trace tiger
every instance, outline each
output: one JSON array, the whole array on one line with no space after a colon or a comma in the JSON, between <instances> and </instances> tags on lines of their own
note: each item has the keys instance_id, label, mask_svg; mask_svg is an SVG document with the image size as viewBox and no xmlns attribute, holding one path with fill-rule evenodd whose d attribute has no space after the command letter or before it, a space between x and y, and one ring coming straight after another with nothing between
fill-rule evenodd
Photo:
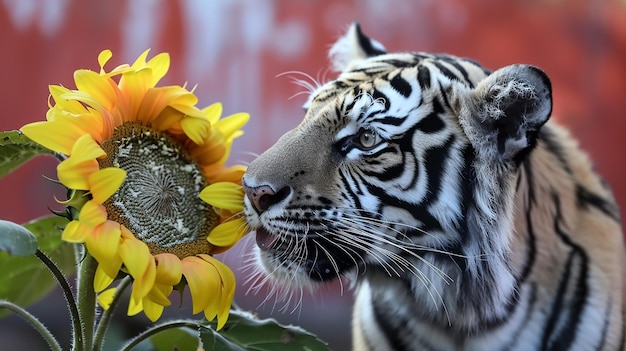
<instances>
[{"instance_id":1,"label":"tiger","mask_svg":"<svg viewBox=\"0 0 626 351\"><path fill-rule=\"evenodd\" d=\"M418 52L388 52L380 42L365 35L356 22L332 46L328 54L337 78L312 87L301 122L250 163L242 179L245 220L256 234L255 263L273 283L293 287L316 287L341 278L351 282L355 294L352 319L352 348L360 350L625 350L624 247L619 208L607 183L597 173L588 156L565 128L548 119L552 113L552 86L546 73L533 65L513 64L491 71L472 60L449 55Z\"/></svg>"}]
</instances>

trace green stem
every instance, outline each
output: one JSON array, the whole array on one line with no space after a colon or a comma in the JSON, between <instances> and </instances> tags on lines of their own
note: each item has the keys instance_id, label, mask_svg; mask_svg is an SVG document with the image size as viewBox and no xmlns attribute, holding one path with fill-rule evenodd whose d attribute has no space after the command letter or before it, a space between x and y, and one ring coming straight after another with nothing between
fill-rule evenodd
<instances>
[{"instance_id":1,"label":"green stem","mask_svg":"<svg viewBox=\"0 0 626 351\"><path fill-rule=\"evenodd\" d=\"M4 300L0 300L0 309L5 308L12 311L24 319L39 332L44 339L45 339L51 350L56 351L61 351L62 349L60 345L52 333L33 315L27 311L23 308L11 302Z\"/></svg>"},{"instance_id":2,"label":"green stem","mask_svg":"<svg viewBox=\"0 0 626 351\"><path fill-rule=\"evenodd\" d=\"M104 344L104 337L106 333L110 320L115 309L125 289L129 284L131 280L130 276L126 276L117 286L116 291L112 301L108 309L104 311L96 329L94 340L94 351L102 351Z\"/></svg>"},{"instance_id":3,"label":"green stem","mask_svg":"<svg viewBox=\"0 0 626 351\"><path fill-rule=\"evenodd\" d=\"M97 261L89 254L85 253L78 272L77 281L77 292L78 308L82 329L82 342L74 345L75 351L85 350L86 351L92 350L94 334L96 303L96 296L93 285L95 273L97 266Z\"/></svg>"},{"instance_id":4,"label":"green stem","mask_svg":"<svg viewBox=\"0 0 626 351\"><path fill-rule=\"evenodd\" d=\"M56 264L41 251L38 248L36 255L47 267L51 272L61 287L69 309L73 328L73 333L74 345L79 344L83 338L80 317L77 305L74 296L67 280Z\"/></svg>"},{"instance_id":5,"label":"green stem","mask_svg":"<svg viewBox=\"0 0 626 351\"><path fill-rule=\"evenodd\" d=\"M175 320L167 322L152 327L141 333L126 343L120 351L129 351L143 341L147 340L150 337L158 333L169 329L173 329L183 327L187 327L197 329L199 325L198 321L186 320Z\"/></svg>"}]
</instances>

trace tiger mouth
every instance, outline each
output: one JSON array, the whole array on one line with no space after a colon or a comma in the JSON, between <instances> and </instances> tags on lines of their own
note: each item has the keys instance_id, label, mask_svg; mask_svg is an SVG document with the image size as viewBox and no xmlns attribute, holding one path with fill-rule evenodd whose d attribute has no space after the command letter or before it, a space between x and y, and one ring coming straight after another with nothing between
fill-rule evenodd
<instances>
[{"instance_id":1,"label":"tiger mouth","mask_svg":"<svg viewBox=\"0 0 626 351\"><path fill-rule=\"evenodd\" d=\"M276 243L280 238L276 235L271 233L262 227L256 230L256 243L260 250L265 251L269 251Z\"/></svg>"},{"instance_id":2,"label":"tiger mouth","mask_svg":"<svg viewBox=\"0 0 626 351\"><path fill-rule=\"evenodd\" d=\"M271 262L279 266L287 267L295 265L300 267L302 273L308 276L311 280L320 282L325 281L330 281L336 279L346 271L355 267L357 259L351 255L359 255L358 248L346 249L340 247L336 245L325 245L329 240L315 240L321 238L321 234L306 233L309 235L299 236L298 240L300 247L294 246L295 241L291 241L283 236L273 233L262 227L256 230L256 243L261 253L267 258L272 257ZM274 272L275 268L270 270Z\"/></svg>"}]
</instances>

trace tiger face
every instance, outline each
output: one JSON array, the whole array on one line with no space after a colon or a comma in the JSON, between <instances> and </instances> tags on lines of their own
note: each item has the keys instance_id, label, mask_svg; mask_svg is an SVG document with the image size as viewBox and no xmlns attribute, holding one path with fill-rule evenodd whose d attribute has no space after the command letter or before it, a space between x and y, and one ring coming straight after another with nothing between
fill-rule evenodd
<instances>
[{"instance_id":1,"label":"tiger face","mask_svg":"<svg viewBox=\"0 0 626 351\"><path fill-rule=\"evenodd\" d=\"M565 130L548 120L552 110L551 83L544 72L529 65L512 65L490 72L472 61L452 56L421 53L386 53L381 44L365 36L356 24L330 49L334 67L340 72L337 78L314 89L307 103L303 121L250 164L243 178L246 220L256 233L258 266L278 284L297 287L310 286L346 276L356 287L353 326L355 350L515 350L624 349L624 250L619 211L609 188L595 172L588 159Z\"/></svg>"},{"instance_id":2,"label":"tiger face","mask_svg":"<svg viewBox=\"0 0 626 351\"><path fill-rule=\"evenodd\" d=\"M549 82L542 72L529 66L512 66L495 73L488 81L476 84L488 75L484 69L472 62L453 57L422 54L390 55L383 54L351 61L338 78L318 88L311 96L303 122L280 138L276 144L251 163L243 180L247 195L245 213L250 226L256 231L260 262L272 276L289 281L328 281L347 274L357 277L366 273L371 265L392 275L421 269L406 261L403 256L421 257L422 252L436 252L456 245L469 224L463 220L468 209L461 201L460 194L472 190L462 183L475 179L476 158L498 159L499 165L489 165L501 192L508 192L516 162L533 143L533 135L548 118L551 106ZM498 206L511 206L503 202L479 198L476 206L493 217ZM445 72L436 77L431 70Z\"/></svg>"}]
</instances>

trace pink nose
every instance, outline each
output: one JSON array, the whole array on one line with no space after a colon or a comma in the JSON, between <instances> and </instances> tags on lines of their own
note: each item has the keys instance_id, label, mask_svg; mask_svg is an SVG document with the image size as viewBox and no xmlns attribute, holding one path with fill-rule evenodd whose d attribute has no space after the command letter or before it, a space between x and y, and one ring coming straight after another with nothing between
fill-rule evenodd
<instances>
[{"instance_id":1,"label":"pink nose","mask_svg":"<svg viewBox=\"0 0 626 351\"><path fill-rule=\"evenodd\" d=\"M265 212L272 206L282 201L289 195L291 191L289 187L285 187L277 192L274 191L270 185L266 185L255 187L246 186L244 182L243 187L246 195L252 204L255 209L259 214Z\"/></svg>"}]
</instances>

